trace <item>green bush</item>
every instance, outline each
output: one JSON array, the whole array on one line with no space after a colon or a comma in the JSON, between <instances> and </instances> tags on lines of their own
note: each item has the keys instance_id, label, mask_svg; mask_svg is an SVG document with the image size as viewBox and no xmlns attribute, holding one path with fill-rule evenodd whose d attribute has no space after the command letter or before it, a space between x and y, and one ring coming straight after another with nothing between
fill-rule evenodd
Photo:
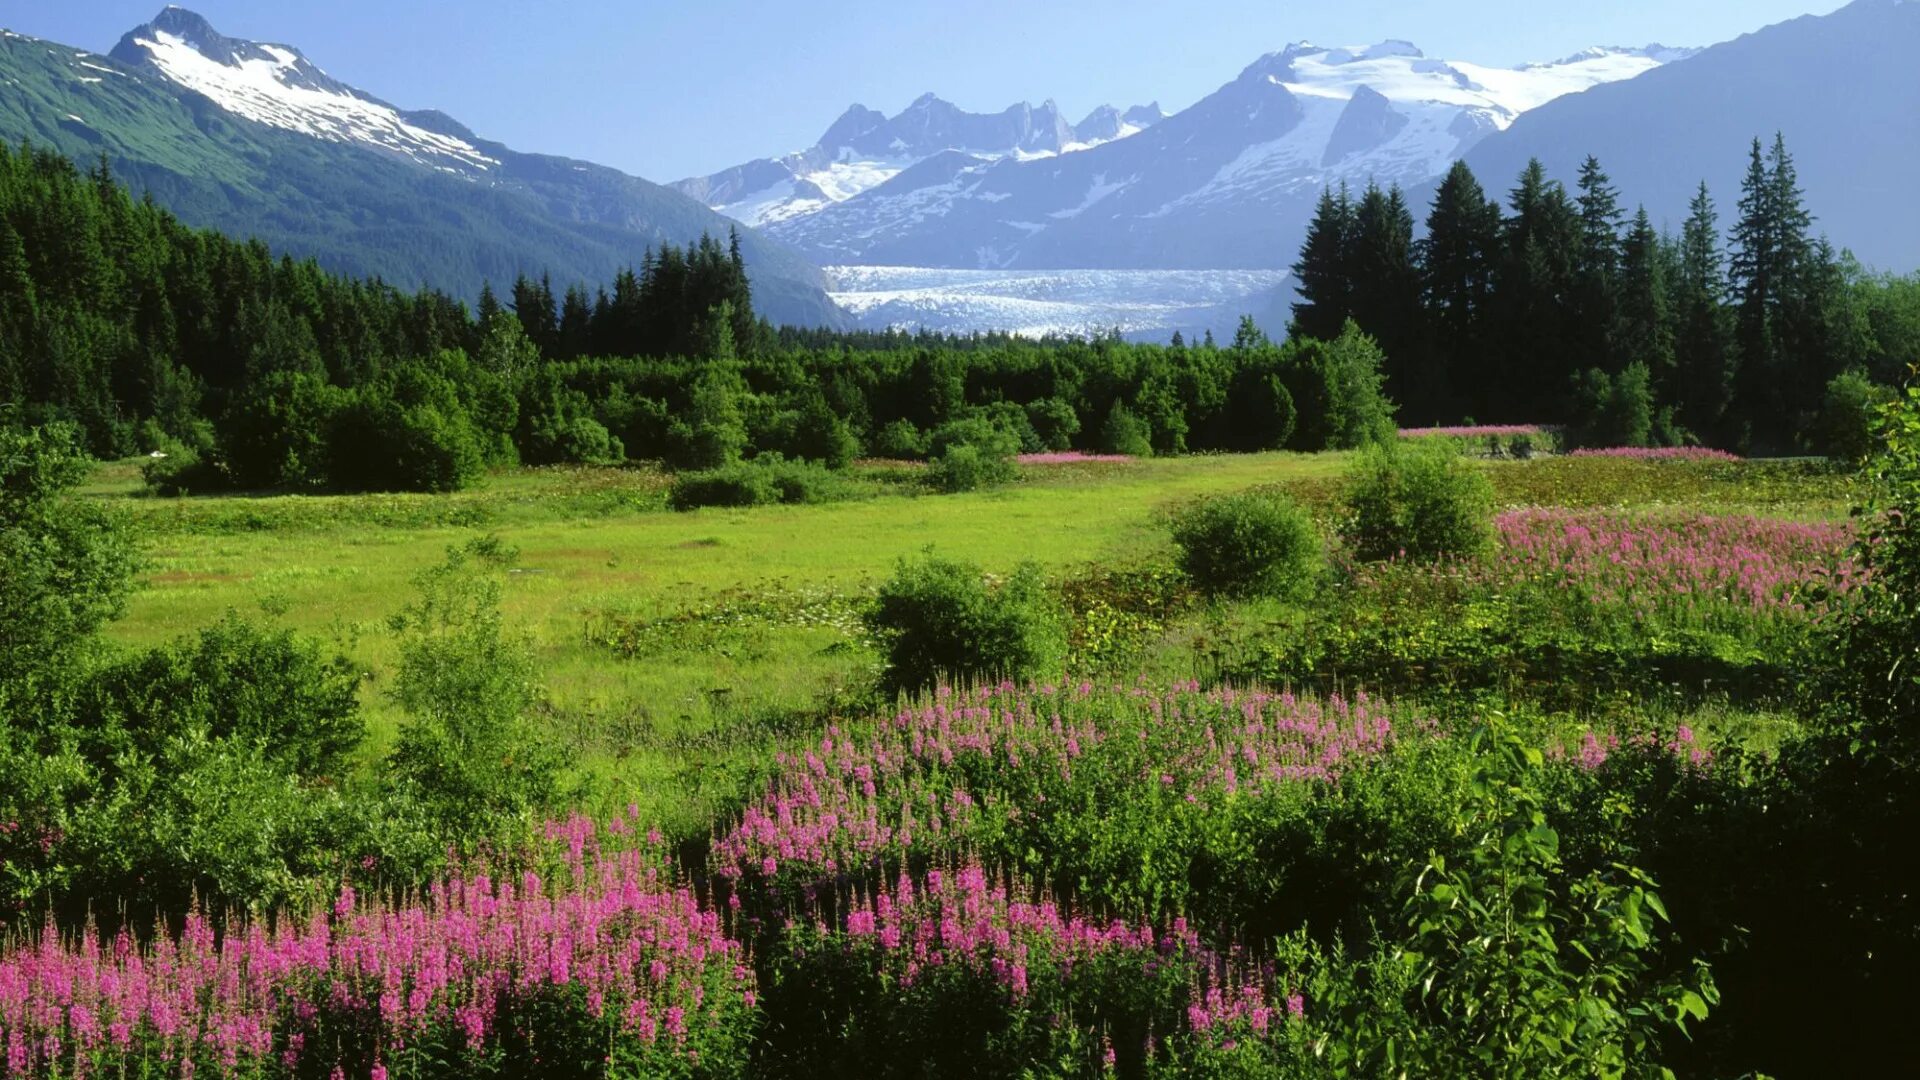
<instances>
[{"instance_id":1,"label":"green bush","mask_svg":"<svg viewBox=\"0 0 1920 1080\"><path fill-rule=\"evenodd\" d=\"M140 560L127 521L96 502L74 498L69 494L87 475L90 465L78 448L78 430L61 425L22 432L0 428L0 715L16 692L21 703L32 703L33 694L23 683L42 683L69 665L71 656L103 623L120 614ZM22 679L23 685L10 693L8 683Z\"/></svg>"},{"instance_id":2,"label":"green bush","mask_svg":"<svg viewBox=\"0 0 1920 1080\"><path fill-rule=\"evenodd\" d=\"M1878 448L1877 431L1882 410L1896 397L1891 388L1876 384L1862 372L1855 370L1836 375L1827 385L1817 426L1817 450L1836 460L1856 463L1865 459Z\"/></svg>"},{"instance_id":3,"label":"green bush","mask_svg":"<svg viewBox=\"0 0 1920 1080\"><path fill-rule=\"evenodd\" d=\"M910 421L900 418L888 424L874 437L872 451L878 457L903 460L921 459L928 454L928 441L925 434Z\"/></svg>"},{"instance_id":4,"label":"green bush","mask_svg":"<svg viewBox=\"0 0 1920 1080\"><path fill-rule=\"evenodd\" d=\"M842 475L824 465L808 461L789 461L776 454L770 454L721 468L682 474L676 478L669 494L669 506L682 511L705 507L740 507L779 504L809 504L829 502L846 497L848 484Z\"/></svg>"},{"instance_id":5,"label":"green bush","mask_svg":"<svg viewBox=\"0 0 1920 1080\"><path fill-rule=\"evenodd\" d=\"M534 465L579 463L600 464L624 460L626 448L593 415L592 406L584 392L566 387L551 371L543 371L530 381L524 393L524 403L519 410L519 447L521 460Z\"/></svg>"},{"instance_id":6,"label":"green bush","mask_svg":"<svg viewBox=\"0 0 1920 1080\"><path fill-rule=\"evenodd\" d=\"M973 491L1010 482L1018 476L1012 453L1000 446L983 447L967 443L957 443L948 447L931 463L930 480L940 490L952 493Z\"/></svg>"},{"instance_id":7,"label":"green bush","mask_svg":"<svg viewBox=\"0 0 1920 1080\"><path fill-rule=\"evenodd\" d=\"M1346 519L1341 530L1357 556L1365 561L1401 557L1420 562L1480 554L1492 545L1493 488L1485 473L1446 447L1415 444L1403 446L1385 445L1369 448L1358 456L1348 476L1345 497Z\"/></svg>"},{"instance_id":8,"label":"green bush","mask_svg":"<svg viewBox=\"0 0 1920 1080\"><path fill-rule=\"evenodd\" d=\"M1153 452L1151 425L1133 413L1120 400L1116 399L1101 427L1097 447L1101 452L1141 457L1151 456Z\"/></svg>"},{"instance_id":9,"label":"green bush","mask_svg":"<svg viewBox=\"0 0 1920 1080\"><path fill-rule=\"evenodd\" d=\"M528 644L507 632L499 608L500 588L485 564L510 561L493 547L471 545L465 550L450 550L447 561L418 578L419 598L391 620L401 651L392 697L408 713L389 761L395 777L450 839L464 841L498 834L504 825L523 824L556 805L560 791L561 756L529 718L540 692Z\"/></svg>"},{"instance_id":10,"label":"green bush","mask_svg":"<svg viewBox=\"0 0 1920 1080\"><path fill-rule=\"evenodd\" d=\"M1079 434L1081 427L1078 415L1070 403L1058 397L1045 397L1029 402L1025 408L1029 424L1035 433L1040 449L1050 451L1063 451L1071 448L1073 437Z\"/></svg>"},{"instance_id":11,"label":"green bush","mask_svg":"<svg viewBox=\"0 0 1920 1080\"><path fill-rule=\"evenodd\" d=\"M1065 656L1066 640L1061 615L1037 566L1025 563L998 585L990 585L977 566L930 556L914 562L903 560L865 619L870 630L881 640L886 658L883 686L890 691L910 693L929 689L942 680L991 680L1035 678L1058 670Z\"/></svg>"},{"instance_id":12,"label":"green bush","mask_svg":"<svg viewBox=\"0 0 1920 1080\"><path fill-rule=\"evenodd\" d=\"M337 776L365 734L356 699L360 675L344 657L325 657L314 644L295 638L289 631L268 632L231 614L192 638L112 662L95 675L82 698L81 712L89 718L87 747L96 764L105 765L120 751L158 754L168 741L198 730L210 739L230 739L257 747L266 760L304 776Z\"/></svg>"},{"instance_id":13,"label":"green bush","mask_svg":"<svg viewBox=\"0 0 1920 1080\"><path fill-rule=\"evenodd\" d=\"M1311 591L1324 562L1320 535L1309 514L1282 496L1246 494L1212 498L1179 514L1171 524L1182 570L1203 591L1214 595L1263 596L1298 599Z\"/></svg>"}]
</instances>

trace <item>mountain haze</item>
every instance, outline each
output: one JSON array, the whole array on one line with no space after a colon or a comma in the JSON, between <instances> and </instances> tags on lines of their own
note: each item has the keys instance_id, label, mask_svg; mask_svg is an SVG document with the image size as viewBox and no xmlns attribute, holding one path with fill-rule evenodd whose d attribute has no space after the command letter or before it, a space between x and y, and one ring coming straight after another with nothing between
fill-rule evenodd
<instances>
[{"instance_id":1,"label":"mountain haze","mask_svg":"<svg viewBox=\"0 0 1920 1080\"><path fill-rule=\"evenodd\" d=\"M1751 141L1781 132L1794 156L1818 230L1874 267L1903 271L1920 268L1920 204L1913 198L1920 157L1920 4L1901 0L1858 0L1830 15L1797 18L1708 49L1686 62L1545 104L1470 151L1465 159L1491 188L1502 189L1530 158L1538 156L1554 175L1571 179L1585 155L1597 155L1629 203L1644 201L1656 219L1677 229L1701 180L1709 182L1725 223L1735 207Z\"/></svg>"}]
</instances>

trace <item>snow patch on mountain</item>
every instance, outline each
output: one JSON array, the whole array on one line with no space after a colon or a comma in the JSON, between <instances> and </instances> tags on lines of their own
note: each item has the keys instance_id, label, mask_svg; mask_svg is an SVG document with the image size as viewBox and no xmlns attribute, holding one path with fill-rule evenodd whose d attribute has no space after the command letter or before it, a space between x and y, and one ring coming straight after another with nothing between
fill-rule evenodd
<instances>
[{"instance_id":1,"label":"snow patch on mountain","mask_svg":"<svg viewBox=\"0 0 1920 1080\"><path fill-rule=\"evenodd\" d=\"M860 105L851 106L815 146L780 157L752 162L705 177L689 178L673 186L720 212L752 226L772 225L803 217L878 188L921 163L946 153L961 153L982 163L1038 161L1087 150L1138 134L1164 117L1157 103L1121 111L1103 105L1078 124L1068 126L1051 100L1038 107L1021 103L996 114L970 114L928 92L892 118Z\"/></svg>"},{"instance_id":2,"label":"snow patch on mountain","mask_svg":"<svg viewBox=\"0 0 1920 1080\"><path fill-rule=\"evenodd\" d=\"M500 163L462 139L428 130L410 122L393 106L359 94L329 78L289 47L220 40L216 55L208 55L209 44L187 32L150 25L135 31L126 43L166 79L206 97L228 112L258 122L331 142L359 143L395 153L448 172L484 171Z\"/></svg>"}]
</instances>

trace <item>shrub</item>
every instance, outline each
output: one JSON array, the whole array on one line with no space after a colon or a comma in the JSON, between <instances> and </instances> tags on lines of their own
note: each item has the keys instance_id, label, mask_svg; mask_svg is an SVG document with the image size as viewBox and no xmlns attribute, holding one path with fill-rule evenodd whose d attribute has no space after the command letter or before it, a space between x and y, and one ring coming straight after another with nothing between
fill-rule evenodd
<instances>
[{"instance_id":1,"label":"shrub","mask_svg":"<svg viewBox=\"0 0 1920 1080\"><path fill-rule=\"evenodd\" d=\"M526 644L506 631L499 608L500 588L474 561L505 561L483 546L450 551L446 562L418 577L419 598L390 621L401 650L393 697L408 715L390 760L395 776L452 838L467 839L490 834L553 804L558 796L561 759L527 718L539 695L532 656Z\"/></svg>"},{"instance_id":2,"label":"shrub","mask_svg":"<svg viewBox=\"0 0 1920 1080\"><path fill-rule=\"evenodd\" d=\"M1310 591L1323 562L1322 542L1310 515L1284 497L1246 494L1213 498L1180 514L1172 523L1173 540L1180 550L1180 567L1199 588L1210 594L1298 598Z\"/></svg>"},{"instance_id":3,"label":"shrub","mask_svg":"<svg viewBox=\"0 0 1920 1080\"><path fill-rule=\"evenodd\" d=\"M1029 402L1024 410L1043 451L1062 451L1071 448L1073 437L1079 433L1081 425L1077 414L1070 403L1058 397L1045 397Z\"/></svg>"},{"instance_id":4,"label":"shrub","mask_svg":"<svg viewBox=\"0 0 1920 1080\"><path fill-rule=\"evenodd\" d=\"M1103 452L1138 457L1152 456L1152 426L1132 412L1116 398L1103 424L1099 435L1098 448Z\"/></svg>"},{"instance_id":5,"label":"shrub","mask_svg":"<svg viewBox=\"0 0 1920 1080\"><path fill-rule=\"evenodd\" d=\"M22 432L0 428L0 713L4 713L9 695L7 683L18 676L36 682L56 673L66 655L122 610L139 558L126 521L94 502L75 499L68 494L87 475L88 463L78 450L78 430L64 424ZM31 692L22 691L20 701L30 701Z\"/></svg>"},{"instance_id":6,"label":"shrub","mask_svg":"<svg viewBox=\"0 0 1920 1080\"><path fill-rule=\"evenodd\" d=\"M1066 641L1061 616L1037 566L1025 563L998 585L989 585L977 566L930 556L916 562L902 561L893 577L884 585L865 622L882 643L887 662L882 684L890 691L910 693L931 688L942 679L1022 679L1057 670L1065 655Z\"/></svg>"},{"instance_id":7,"label":"shrub","mask_svg":"<svg viewBox=\"0 0 1920 1080\"><path fill-rule=\"evenodd\" d=\"M324 657L318 648L286 631L268 632L231 614L192 638L112 663L96 675L82 700L97 764L107 764L111 754L127 748L154 755L170 740L197 731L212 739L233 739L256 747L267 760L304 776L336 775L365 732L357 713L358 673L344 657Z\"/></svg>"},{"instance_id":8,"label":"shrub","mask_svg":"<svg viewBox=\"0 0 1920 1080\"><path fill-rule=\"evenodd\" d=\"M1891 389L1874 383L1861 371L1849 371L1834 377L1827 385L1817 429L1819 451L1838 461L1858 462L1868 457L1879 446L1876 436L1880 412L1895 396Z\"/></svg>"},{"instance_id":9,"label":"shrub","mask_svg":"<svg viewBox=\"0 0 1920 1080\"><path fill-rule=\"evenodd\" d=\"M789 449L791 456L836 470L846 468L859 453L859 442L845 421L835 415L824 399L816 395L810 398L800 410L793 424Z\"/></svg>"},{"instance_id":10,"label":"shrub","mask_svg":"<svg viewBox=\"0 0 1920 1080\"><path fill-rule=\"evenodd\" d=\"M551 371L544 371L529 382L525 392L525 404L519 411L521 457L527 464L610 463L625 459L625 447L592 414L592 407L585 393L565 386Z\"/></svg>"},{"instance_id":11,"label":"shrub","mask_svg":"<svg viewBox=\"0 0 1920 1080\"><path fill-rule=\"evenodd\" d=\"M872 451L876 456L894 459L917 459L925 457L928 451L928 441L926 435L911 422L901 418L888 424L874 437Z\"/></svg>"},{"instance_id":12,"label":"shrub","mask_svg":"<svg viewBox=\"0 0 1920 1080\"><path fill-rule=\"evenodd\" d=\"M929 452L933 455L932 482L941 489L950 492L970 491L1011 481L1017 476L1015 461L1021 445L1017 435L983 417L976 416L942 425L929 439Z\"/></svg>"},{"instance_id":13,"label":"shrub","mask_svg":"<svg viewBox=\"0 0 1920 1080\"><path fill-rule=\"evenodd\" d=\"M1377 560L1404 556L1417 562L1480 554L1491 547L1493 488L1485 474L1444 446L1415 444L1402 447L1383 446L1367 449L1357 459L1347 482L1344 534L1360 559Z\"/></svg>"},{"instance_id":14,"label":"shrub","mask_svg":"<svg viewBox=\"0 0 1920 1080\"><path fill-rule=\"evenodd\" d=\"M1017 476L1013 454L1002 446L983 447L963 443L951 445L934 460L930 473L931 482L942 490L953 493L972 491L1009 482Z\"/></svg>"},{"instance_id":15,"label":"shrub","mask_svg":"<svg viewBox=\"0 0 1920 1080\"><path fill-rule=\"evenodd\" d=\"M847 484L843 477L822 464L805 461L789 461L776 454L767 454L748 461L678 476L669 493L669 504L676 510L690 510L705 506L738 507L777 504L808 504L834 501L846 496Z\"/></svg>"}]
</instances>

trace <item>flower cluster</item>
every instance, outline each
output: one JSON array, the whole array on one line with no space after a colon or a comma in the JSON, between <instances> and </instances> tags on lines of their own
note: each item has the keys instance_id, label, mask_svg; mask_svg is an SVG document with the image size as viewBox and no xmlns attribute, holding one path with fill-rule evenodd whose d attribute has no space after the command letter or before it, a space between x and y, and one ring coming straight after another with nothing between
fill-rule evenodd
<instances>
[{"instance_id":1,"label":"flower cluster","mask_svg":"<svg viewBox=\"0 0 1920 1080\"><path fill-rule=\"evenodd\" d=\"M1605 457L1660 461L1673 460L1698 460L1736 462L1744 460L1737 455L1726 451L1702 447L1668 447L1654 448L1621 447L1617 448L1590 448L1573 450L1568 456L1575 457Z\"/></svg>"},{"instance_id":2,"label":"flower cluster","mask_svg":"<svg viewBox=\"0 0 1920 1080\"><path fill-rule=\"evenodd\" d=\"M1094 463L1119 463L1135 461L1133 457L1127 455L1094 453L1070 450L1045 452L1027 453L1017 455L1015 460L1021 465L1056 465Z\"/></svg>"},{"instance_id":3,"label":"flower cluster","mask_svg":"<svg viewBox=\"0 0 1920 1080\"><path fill-rule=\"evenodd\" d=\"M1815 615L1857 586L1862 573L1851 555L1854 531L1843 523L1811 523L1744 516L1655 516L1529 508L1502 514L1497 520L1505 567L1517 574L1581 589L1596 602L1630 605L1652 614L1695 615L1712 606L1728 606L1753 615Z\"/></svg>"},{"instance_id":4,"label":"flower cluster","mask_svg":"<svg viewBox=\"0 0 1920 1080\"><path fill-rule=\"evenodd\" d=\"M1117 771L1170 797L1192 801L1207 791L1255 792L1274 785L1333 778L1346 760L1378 751L1391 740L1395 726L1388 710L1365 697L1316 699L1289 694L1225 689L1202 693L1192 682L1167 691L1131 690L1095 693L1093 686L1018 688L1009 683L965 693L943 690L933 701L902 710L889 722L857 735L832 727L814 747L798 755L781 755L770 789L713 843L714 871L724 876L774 876L790 863L815 876L871 867L915 851L934 853L964 846L976 817L988 809L1011 815L1034 812L1049 785L1071 784L1078 771Z\"/></svg>"},{"instance_id":5,"label":"flower cluster","mask_svg":"<svg viewBox=\"0 0 1920 1080\"><path fill-rule=\"evenodd\" d=\"M1401 438L1437 437L1471 439L1493 437L1499 438L1524 436L1535 437L1547 435L1549 430L1538 425L1523 424L1519 425L1492 425L1403 428L1398 433Z\"/></svg>"},{"instance_id":6,"label":"flower cluster","mask_svg":"<svg viewBox=\"0 0 1920 1080\"><path fill-rule=\"evenodd\" d=\"M7 1075L89 1075L132 1057L187 1076L198 1067L223 1072L278 1057L289 1067L338 1040L317 1035L344 1026L380 1060L434 1035L478 1052L520 1005L552 993L578 993L590 1014L641 1054L697 1054L699 1035L753 1004L753 979L740 946L690 891L665 881L658 858L642 847L603 851L593 840L593 824L578 819L549 829L564 846L563 868L551 884L532 870L499 882L484 874L449 878L405 903L368 902L346 888L330 910L273 926L238 921L219 932L201 917L190 917L177 935L163 931L145 948L123 933L104 943L91 930L66 940L50 930L28 946L0 955L0 1035Z\"/></svg>"},{"instance_id":7,"label":"flower cluster","mask_svg":"<svg viewBox=\"0 0 1920 1080\"><path fill-rule=\"evenodd\" d=\"M1098 982L1117 979L1138 987L1163 981L1185 1005L1173 1024L1198 1037L1225 1040L1245 1031L1265 1036L1282 1017L1302 1017L1305 1003L1297 994L1279 1001L1271 992L1272 968L1209 949L1183 918L1163 930L1118 919L1102 921L1083 918L1044 893L1030 895L1008 881L995 881L978 863L969 863L950 870L933 869L918 879L903 872L891 885L846 904L837 925L840 947L866 952L880 976L906 993L931 978L959 974L998 985L1011 1003L1062 1005L1084 989L1090 1002L1100 1001ZM835 928L817 924L810 929L823 937Z\"/></svg>"}]
</instances>

